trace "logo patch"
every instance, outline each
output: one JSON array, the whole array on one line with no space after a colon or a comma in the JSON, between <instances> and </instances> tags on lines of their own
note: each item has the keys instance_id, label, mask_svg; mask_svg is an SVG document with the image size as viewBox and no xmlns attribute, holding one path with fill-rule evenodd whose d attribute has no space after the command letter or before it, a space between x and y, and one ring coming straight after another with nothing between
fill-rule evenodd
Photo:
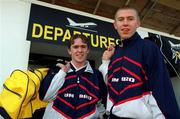
<instances>
[{"instance_id":1,"label":"logo patch","mask_svg":"<svg viewBox=\"0 0 180 119\"><path fill-rule=\"evenodd\" d=\"M119 80L119 78L112 78L112 82L118 82Z\"/></svg>"},{"instance_id":2,"label":"logo patch","mask_svg":"<svg viewBox=\"0 0 180 119\"><path fill-rule=\"evenodd\" d=\"M122 76L121 81L125 81L124 82L126 81L131 82L135 82L135 79L131 77L123 77Z\"/></svg>"}]
</instances>

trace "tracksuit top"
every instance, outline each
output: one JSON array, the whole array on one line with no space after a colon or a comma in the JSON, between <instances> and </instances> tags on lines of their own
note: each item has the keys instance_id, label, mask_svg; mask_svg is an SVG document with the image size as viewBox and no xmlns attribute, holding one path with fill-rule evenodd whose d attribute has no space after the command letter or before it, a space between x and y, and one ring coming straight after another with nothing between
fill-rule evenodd
<instances>
[{"instance_id":1,"label":"tracksuit top","mask_svg":"<svg viewBox=\"0 0 180 119\"><path fill-rule=\"evenodd\" d=\"M180 119L180 114L171 83L163 58L158 48L153 42L146 40L141 39L138 33L135 33L132 37L123 41L123 46L115 46L115 52L110 61L103 61L103 64L98 68L103 74L105 78L107 74L108 97L107 102L107 111L119 117L124 117L140 119Z\"/></svg>"},{"instance_id":2,"label":"tracksuit top","mask_svg":"<svg viewBox=\"0 0 180 119\"><path fill-rule=\"evenodd\" d=\"M43 119L96 119L99 115L99 113L97 109L97 104L101 99L103 104L104 102L105 104L107 90L106 85L103 79L101 72L97 70L92 68L89 63L90 62L86 62L86 66L83 67L77 70L75 68L71 62L71 66L70 70L66 73L61 70L58 71L58 69L49 72L49 74L47 75L42 83L40 90L40 95L41 99L50 101L51 100L52 100L46 109Z\"/></svg>"}]
</instances>

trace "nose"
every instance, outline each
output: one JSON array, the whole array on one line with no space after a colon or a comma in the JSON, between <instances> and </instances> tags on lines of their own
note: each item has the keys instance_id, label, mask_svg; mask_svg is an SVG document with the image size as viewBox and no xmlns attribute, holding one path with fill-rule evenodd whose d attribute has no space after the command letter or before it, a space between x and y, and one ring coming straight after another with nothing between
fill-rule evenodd
<instances>
[{"instance_id":1,"label":"nose","mask_svg":"<svg viewBox=\"0 0 180 119\"><path fill-rule=\"evenodd\" d=\"M127 25L128 24L128 20L126 19L124 19L123 24L123 25Z\"/></svg>"},{"instance_id":2,"label":"nose","mask_svg":"<svg viewBox=\"0 0 180 119\"><path fill-rule=\"evenodd\" d=\"M78 47L77 51L78 49L78 52L82 52L82 47Z\"/></svg>"}]
</instances>

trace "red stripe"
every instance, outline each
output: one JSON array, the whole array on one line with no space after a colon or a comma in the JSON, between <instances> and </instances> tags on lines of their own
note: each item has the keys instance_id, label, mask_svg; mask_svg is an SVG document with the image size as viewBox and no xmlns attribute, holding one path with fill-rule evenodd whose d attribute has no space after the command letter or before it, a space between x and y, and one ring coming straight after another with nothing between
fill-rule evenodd
<instances>
[{"instance_id":1,"label":"red stripe","mask_svg":"<svg viewBox=\"0 0 180 119\"><path fill-rule=\"evenodd\" d=\"M131 59L126 56L123 56L123 58L122 57L118 58L114 61L112 62L108 69L109 71L112 67L112 65L113 65L117 62L121 60L124 59L132 63L141 68L142 72L144 75L145 80L148 80L148 76L147 78L145 71L140 63L135 61ZM135 75L134 73L132 73L132 75L134 75L134 76L139 78L136 78L141 81L141 77L140 79L139 76L136 75L136 76ZM120 68L116 68L118 69L113 70L113 73L119 70L120 70ZM108 78L109 81L111 75L112 78L112 73ZM126 70L127 72L130 70ZM130 72L129 73L131 74Z\"/></svg>"},{"instance_id":2,"label":"red stripe","mask_svg":"<svg viewBox=\"0 0 180 119\"><path fill-rule=\"evenodd\" d=\"M131 88L139 86L143 84L143 82L138 82L140 83L134 83L136 84L129 85L123 89L123 90L119 92L113 88L111 84L109 82L108 85L111 89L116 95L120 95L126 91L127 90Z\"/></svg>"},{"instance_id":3,"label":"red stripe","mask_svg":"<svg viewBox=\"0 0 180 119\"><path fill-rule=\"evenodd\" d=\"M117 72L117 71L121 70L121 67L118 67L120 68L115 68L117 69L113 70L113 73ZM113 74L110 74L110 77L109 75L108 80L112 78Z\"/></svg>"},{"instance_id":4,"label":"red stripe","mask_svg":"<svg viewBox=\"0 0 180 119\"><path fill-rule=\"evenodd\" d=\"M123 57L118 58L111 63L114 64L119 61L123 59L122 58Z\"/></svg>"},{"instance_id":5,"label":"red stripe","mask_svg":"<svg viewBox=\"0 0 180 119\"><path fill-rule=\"evenodd\" d=\"M98 87L91 82L85 77L81 76L82 79L86 81L91 85L98 90L99 90L99 87Z\"/></svg>"},{"instance_id":6,"label":"red stripe","mask_svg":"<svg viewBox=\"0 0 180 119\"><path fill-rule=\"evenodd\" d=\"M79 83L79 87L80 87L85 90L88 94L95 98L98 98L96 96L87 90L87 88L80 84Z\"/></svg>"},{"instance_id":7,"label":"red stripe","mask_svg":"<svg viewBox=\"0 0 180 119\"><path fill-rule=\"evenodd\" d=\"M80 84L79 87L85 90L88 94L94 98L96 98L94 100L86 103L84 103L78 106L76 109L79 109L83 107L93 103L99 100L98 99L94 94L93 94L87 90L84 86Z\"/></svg>"},{"instance_id":8,"label":"red stripe","mask_svg":"<svg viewBox=\"0 0 180 119\"><path fill-rule=\"evenodd\" d=\"M115 90L109 82L108 85L111 89L116 95L119 95L118 91Z\"/></svg>"},{"instance_id":9,"label":"red stripe","mask_svg":"<svg viewBox=\"0 0 180 119\"><path fill-rule=\"evenodd\" d=\"M133 60L125 56L124 55L124 59L125 59L130 62L136 65L141 68L142 72L145 76L145 78L144 76L145 80L149 80L148 79L146 75L145 71L140 63Z\"/></svg>"},{"instance_id":10,"label":"red stripe","mask_svg":"<svg viewBox=\"0 0 180 119\"><path fill-rule=\"evenodd\" d=\"M69 76L65 78L65 80L74 78L78 77L75 75L71 75L73 76Z\"/></svg>"},{"instance_id":11,"label":"red stripe","mask_svg":"<svg viewBox=\"0 0 180 119\"><path fill-rule=\"evenodd\" d=\"M125 56L123 58L132 63L136 65L141 68L142 68L142 65L140 63L133 60Z\"/></svg>"},{"instance_id":12,"label":"red stripe","mask_svg":"<svg viewBox=\"0 0 180 119\"><path fill-rule=\"evenodd\" d=\"M132 97L121 101L114 105L118 105L132 100L138 99L144 96L145 95L151 94L149 93L151 92L146 92L141 95Z\"/></svg>"},{"instance_id":13,"label":"red stripe","mask_svg":"<svg viewBox=\"0 0 180 119\"><path fill-rule=\"evenodd\" d=\"M148 80L148 77L146 75L145 70L142 69L142 72L144 75L145 80Z\"/></svg>"},{"instance_id":14,"label":"red stripe","mask_svg":"<svg viewBox=\"0 0 180 119\"><path fill-rule=\"evenodd\" d=\"M113 74L110 74L109 78L108 76L108 80L112 78L113 76Z\"/></svg>"},{"instance_id":15,"label":"red stripe","mask_svg":"<svg viewBox=\"0 0 180 119\"><path fill-rule=\"evenodd\" d=\"M122 67L119 67L115 69L114 68L113 73L114 73L122 69L120 68Z\"/></svg>"},{"instance_id":16,"label":"red stripe","mask_svg":"<svg viewBox=\"0 0 180 119\"><path fill-rule=\"evenodd\" d=\"M70 108L75 109L75 107L63 99L58 96L57 99L58 99L68 106L68 107L72 107Z\"/></svg>"},{"instance_id":17,"label":"red stripe","mask_svg":"<svg viewBox=\"0 0 180 119\"><path fill-rule=\"evenodd\" d=\"M118 58L112 62L108 69L109 71L112 67L112 65L113 65L117 62L122 60L122 57L121 57L119 58Z\"/></svg>"},{"instance_id":18,"label":"red stripe","mask_svg":"<svg viewBox=\"0 0 180 119\"><path fill-rule=\"evenodd\" d=\"M123 89L123 90L119 92L119 96L120 95L126 91L127 90L131 88L139 86L143 84L143 82L138 82L140 83L137 83L129 85Z\"/></svg>"},{"instance_id":19,"label":"red stripe","mask_svg":"<svg viewBox=\"0 0 180 119\"><path fill-rule=\"evenodd\" d=\"M87 102L80 105L76 107L77 110L81 108L91 104L97 101L99 99L94 99L93 101Z\"/></svg>"},{"instance_id":20,"label":"red stripe","mask_svg":"<svg viewBox=\"0 0 180 119\"><path fill-rule=\"evenodd\" d=\"M151 94L151 92L145 92L144 91L143 96L146 95Z\"/></svg>"},{"instance_id":21,"label":"red stripe","mask_svg":"<svg viewBox=\"0 0 180 119\"><path fill-rule=\"evenodd\" d=\"M110 96L109 99L114 105L115 103L115 102Z\"/></svg>"},{"instance_id":22,"label":"red stripe","mask_svg":"<svg viewBox=\"0 0 180 119\"><path fill-rule=\"evenodd\" d=\"M137 75L126 68L124 67L122 67L122 70L126 71L126 72L134 77L140 81L142 81L142 79Z\"/></svg>"},{"instance_id":23,"label":"red stripe","mask_svg":"<svg viewBox=\"0 0 180 119\"><path fill-rule=\"evenodd\" d=\"M68 119L73 119L67 115L54 106L52 106L53 108L54 109L61 114Z\"/></svg>"},{"instance_id":24,"label":"red stripe","mask_svg":"<svg viewBox=\"0 0 180 119\"><path fill-rule=\"evenodd\" d=\"M77 84L72 84L74 85L70 85L63 89L57 92L59 93L59 94L69 89L70 88L77 86Z\"/></svg>"}]
</instances>

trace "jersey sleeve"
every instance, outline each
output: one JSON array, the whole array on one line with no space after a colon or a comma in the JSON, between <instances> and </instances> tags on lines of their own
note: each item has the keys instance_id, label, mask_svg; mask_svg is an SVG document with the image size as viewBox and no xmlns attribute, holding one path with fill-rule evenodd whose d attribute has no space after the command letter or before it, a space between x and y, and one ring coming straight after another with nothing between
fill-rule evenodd
<instances>
[{"instance_id":1,"label":"jersey sleeve","mask_svg":"<svg viewBox=\"0 0 180 119\"><path fill-rule=\"evenodd\" d=\"M62 86L64 83L64 78L66 75L66 73L58 68L59 67L55 67L51 68L48 72L48 73L42 81L40 86L39 93L40 99L45 101L49 101L53 100L53 99L56 95L58 91Z\"/></svg>"},{"instance_id":2,"label":"jersey sleeve","mask_svg":"<svg viewBox=\"0 0 180 119\"><path fill-rule=\"evenodd\" d=\"M108 66L110 62L110 60L102 60L102 63L99 67L99 71L102 73L104 81L107 82L107 76L108 70Z\"/></svg>"},{"instance_id":3,"label":"jersey sleeve","mask_svg":"<svg viewBox=\"0 0 180 119\"><path fill-rule=\"evenodd\" d=\"M106 106L107 96L107 87L104 80L103 81L103 76L101 72L99 71L98 70L99 74L99 84L100 90L100 94L102 101L102 105L103 103L105 107Z\"/></svg>"},{"instance_id":4,"label":"jersey sleeve","mask_svg":"<svg viewBox=\"0 0 180 119\"><path fill-rule=\"evenodd\" d=\"M165 118L170 119L180 119L180 111L179 111L172 85L168 72L167 68L164 61L163 57L158 47L150 41L144 45L143 53L144 61L144 67L146 72L147 78L148 76L147 86L152 93L152 95L157 103L158 108L159 107ZM152 101L151 99L150 101Z\"/></svg>"}]
</instances>

